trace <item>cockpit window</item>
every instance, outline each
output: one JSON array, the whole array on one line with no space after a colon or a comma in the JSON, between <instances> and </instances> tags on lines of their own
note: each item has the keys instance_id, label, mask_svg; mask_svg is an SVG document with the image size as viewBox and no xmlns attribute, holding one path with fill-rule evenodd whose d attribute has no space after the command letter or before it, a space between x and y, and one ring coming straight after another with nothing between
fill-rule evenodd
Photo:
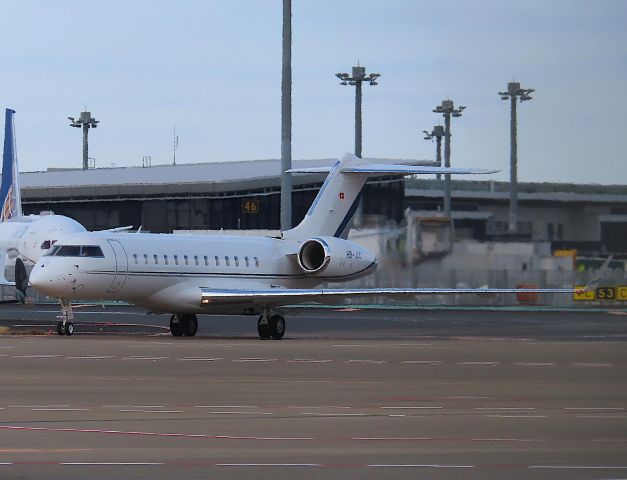
<instances>
[{"instance_id":1,"label":"cockpit window","mask_svg":"<svg viewBox=\"0 0 627 480\"><path fill-rule=\"evenodd\" d=\"M55 245L44 255L49 256L54 256L58 250L59 250L61 246L59 245Z\"/></svg>"},{"instance_id":2,"label":"cockpit window","mask_svg":"<svg viewBox=\"0 0 627 480\"><path fill-rule=\"evenodd\" d=\"M77 245L62 245L59 250L54 254L57 256L62 256L77 257L80 255L80 251L81 247Z\"/></svg>"},{"instance_id":3,"label":"cockpit window","mask_svg":"<svg viewBox=\"0 0 627 480\"><path fill-rule=\"evenodd\" d=\"M49 256L79 257L104 257L102 250L99 246L91 246L69 245L56 245L46 254Z\"/></svg>"},{"instance_id":4,"label":"cockpit window","mask_svg":"<svg viewBox=\"0 0 627 480\"><path fill-rule=\"evenodd\" d=\"M50 248L51 246L51 242L50 240L46 240L42 243L41 248L42 250L46 250Z\"/></svg>"},{"instance_id":5,"label":"cockpit window","mask_svg":"<svg viewBox=\"0 0 627 480\"><path fill-rule=\"evenodd\" d=\"M100 247L98 246L82 246L80 256L85 257L102 257L104 256L102 251Z\"/></svg>"}]
</instances>

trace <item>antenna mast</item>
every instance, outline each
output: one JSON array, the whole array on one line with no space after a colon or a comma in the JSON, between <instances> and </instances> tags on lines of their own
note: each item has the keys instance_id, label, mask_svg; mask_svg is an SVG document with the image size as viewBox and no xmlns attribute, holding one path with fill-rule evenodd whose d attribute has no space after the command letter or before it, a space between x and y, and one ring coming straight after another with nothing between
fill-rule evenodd
<instances>
[{"instance_id":1,"label":"antenna mast","mask_svg":"<svg viewBox=\"0 0 627 480\"><path fill-rule=\"evenodd\" d=\"M176 126L174 123L173 132L173 165L176 165L176 150L178 147L179 140L177 135L176 134Z\"/></svg>"}]
</instances>

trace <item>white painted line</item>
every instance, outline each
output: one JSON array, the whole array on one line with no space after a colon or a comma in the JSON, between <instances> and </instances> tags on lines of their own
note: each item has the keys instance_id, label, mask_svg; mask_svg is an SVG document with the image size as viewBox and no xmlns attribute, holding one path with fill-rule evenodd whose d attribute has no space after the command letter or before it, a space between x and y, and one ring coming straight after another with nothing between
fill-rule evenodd
<instances>
[{"instance_id":1,"label":"white painted line","mask_svg":"<svg viewBox=\"0 0 627 480\"><path fill-rule=\"evenodd\" d=\"M621 411L625 410L625 407L565 407L564 410L574 410L587 411L591 410L596 411Z\"/></svg>"},{"instance_id":2,"label":"white painted line","mask_svg":"<svg viewBox=\"0 0 627 480\"><path fill-rule=\"evenodd\" d=\"M221 414L238 415L236 414L245 415L273 415L273 413L267 412L256 412L236 411L210 411L209 414Z\"/></svg>"},{"instance_id":3,"label":"white painted line","mask_svg":"<svg viewBox=\"0 0 627 480\"><path fill-rule=\"evenodd\" d=\"M500 364L500 362L488 362L472 361L468 361L466 362L458 362L457 365L464 366L495 366Z\"/></svg>"},{"instance_id":4,"label":"white painted line","mask_svg":"<svg viewBox=\"0 0 627 480\"><path fill-rule=\"evenodd\" d=\"M360 413L330 413L308 412L301 412L300 415L315 416L327 417L352 416L366 416L366 414Z\"/></svg>"},{"instance_id":5,"label":"white painted line","mask_svg":"<svg viewBox=\"0 0 627 480\"><path fill-rule=\"evenodd\" d=\"M513 365L522 366L540 367L549 366L553 366L556 364L553 362L517 362Z\"/></svg>"},{"instance_id":6,"label":"white painted line","mask_svg":"<svg viewBox=\"0 0 627 480\"><path fill-rule=\"evenodd\" d=\"M333 360L327 359L294 359L292 360L288 360L288 363L326 363L333 362Z\"/></svg>"},{"instance_id":7,"label":"white painted line","mask_svg":"<svg viewBox=\"0 0 627 480\"><path fill-rule=\"evenodd\" d=\"M167 465L163 462L62 462L58 465L73 466L158 466Z\"/></svg>"},{"instance_id":8,"label":"white painted line","mask_svg":"<svg viewBox=\"0 0 627 480\"><path fill-rule=\"evenodd\" d=\"M598 415L578 415L577 418L588 418L607 419L623 419L627 418L627 415L604 415L600 414Z\"/></svg>"},{"instance_id":9,"label":"white painted line","mask_svg":"<svg viewBox=\"0 0 627 480\"><path fill-rule=\"evenodd\" d=\"M175 360L180 361L203 361L210 362L224 360L224 358L217 357L215 358L192 357L186 357L184 358L178 358Z\"/></svg>"},{"instance_id":10,"label":"white painted line","mask_svg":"<svg viewBox=\"0 0 627 480\"><path fill-rule=\"evenodd\" d=\"M33 408L30 410L35 411L91 411L90 409L84 408Z\"/></svg>"},{"instance_id":11,"label":"white painted line","mask_svg":"<svg viewBox=\"0 0 627 480\"><path fill-rule=\"evenodd\" d=\"M475 407L475 410L495 410L516 411L523 411L536 410L536 408L534 407Z\"/></svg>"},{"instance_id":12,"label":"white painted line","mask_svg":"<svg viewBox=\"0 0 627 480\"><path fill-rule=\"evenodd\" d=\"M65 357L65 359L70 360L74 360L93 359L107 359L116 358L113 356L68 356L70 357Z\"/></svg>"},{"instance_id":13,"label":"white painted line","mask_svg":"<svg viewBox=\"0 0 627 480\"><path fill-rule=\"evenodd\" d=\"M368 464L367 467L376 468L475 468L475 465L454 465L432 464Z\"/></svg>"},{"instance_id":14,"label":"white painted line","mask_svg":"<svg viewBox=\"0 0 627 480\"><path fill-rule=\"evenodd\" d=\"M288 406L288 408L299 409L321 409L325 408L344 409L350 409L353 407L347 406Z\"/></svg>"},{"instance_id":15,"label":"white painted line","mask_svg":"<svg viewBox=\"0 0 627 480\"><path fill-rule=\"evenodd\" d=\"M345 363L368 364L383 364L387 363L387 361L381 360L359 359L353 359L345 361Z\"/></svg>"},{"instance_id":16,"label":"white painted line","mask_svg":"<svg viewBox=\"0 0 627 480\"><path fill-rule=\"evenodd\" d=\"M222 467L322 467L322 464L312 463L220 463L215 466Z\"/></svg>"},{"instance_id":17,"label":"white painted line","mask_svg":"<svg viewBox=\"0 0 627 480\"><path fill-rule=\"evenodd\" d=\"M475 441L498 442L545 442L549 440L547 439L528 439L508 438L473 438L470 440Z\"/></svg>"},{"instance_id":18,"label":"white painted line","mask_svg":"<svg viewBox=\"0 0 627 480\"><path fill-rule=\"evenodd\" d=\"M402 364L406 364L433 365L431 366L439 365L443 363L442 361L438 361L420 360L410 360L406 361L399 362Z\"/></svg>"},{"instance_id":19,"label":"white painted line","mask_svg":"<svg viewBox=\"0 0 627 480\"><path fill-rule=\"evenodd\" d=\"M69 407L72 405L66 404L57 404L55 405L8 405L9 408L58 408Z\"/></svg>"},{"instance_id":20,"label":"white painted line","mask_svg":"<svg viewBox=\"0 0 627 480\"><path fill-rule=\"evenodd\" d=\"M406 417L406 415L402 414L389 414L388 417Z\"/></svg>"},{"instance_id":21,"label":"white painted line","mask_svg":"<svg viewBox=\"0 0 627 480\"><path fill-rule=\"evenodd\" d=\"M576 367L611 367L614 365L610 363L574 363L573 365Z\"/></svg>"},{"instance_id":22,"label":"white painted line","mask_svg":"<svg viewBox=\"0 0 627 480\"><path fill-rule=\"evenodd\" d=\"M258 408L257 406L247 405L195 405L194 408L210 408L214 409L221 408Z\"/></svg>"},{"instance_id":23,"label":"white painted line","mask_svg":"<svg viewBox=\"0 0 627 480\"><path fill-rule=\"evenodd\" d=\"M137 408L141 409L152 408L165 408L165 406L163 405L130 405L131 408Z\"/></svg>"},{"instance_id":24,"label":"white painted line","mask_svg":"<svg viewBox=\"0 0 627 480\"><path fill-rule=\"evenodd\" d=\"M587 466L565 465L530 465L526 468L531 469L627 469L627 466Z\"/></svg>"},{"instance_id":25,"label":"white painted line","mask_svg":"<svg viewBox=\"0 0 627 480\"><path fill-rule=\"evenodd\" d=\"M496 415L484 415L485 418L547 418L547 415L514 415L516 414L508 415L504 414L502 415L498 415L494 414Z\"/></svg>"},{"instance_id":26,"label":"white painted line","mask_svg":"<svg viewBox=\"0 0 627 480\"><path fill-rule=\"evenodd\" d=\"M153 361L165 359L171 358L167 356L152 357L146 356L132 356L130 357L123 357L122 360L144 360Z\"/></svg>"},{"instance_id":27,"label":"white painted line","mask_svg":"<svg viewBox=\"0 0 627 480\"><path fill-rule=\"evenodd\" d=\"M363 441L426 441L433 439L430 437L354 437L350 440Z\"/></svg>"},{"instance_id":28,"label":"white painted line","mask_svg":"<svg viewBox=\"0 0 627 480\"><path fill-rule=\"evenodd\" d=\"M231 361L239 363L244 362L273 362L278 360L275 358L238 358L240 359L233 360Z\"/></svg>"},{"instance_id":29,"label":"white painted line","mask_svg":"<svg viewBox=\"0 0 627 480\"><path fill-rule=\"evenodd\" d=\"M441 409L445 407L440 406L382 406L378 408L385 409Z\"/></svg>"},{"instance_id":30,"label":"white painted line","mask_svg":"<svg viewBox=\"0 0 627 480\"><path fill-rule=\"evenodd\" d=\"M122 409L118 411L120 412L124 412L145 413L183 413L183 411L181 410L154 410L132 409Z\"/></svg>"},{"instance_id":31,"label":"white painted line","mask_svg":"<svg viewBox=\"0 0 627 480\"><path fill-rule=\"evenodd\" d=\"M42 359L61 357L62 355L58 354L48 355L42 354L38 354L40 355L13 355L12 358L21 359L27 358Z\"/></svg>"}]
</instances>

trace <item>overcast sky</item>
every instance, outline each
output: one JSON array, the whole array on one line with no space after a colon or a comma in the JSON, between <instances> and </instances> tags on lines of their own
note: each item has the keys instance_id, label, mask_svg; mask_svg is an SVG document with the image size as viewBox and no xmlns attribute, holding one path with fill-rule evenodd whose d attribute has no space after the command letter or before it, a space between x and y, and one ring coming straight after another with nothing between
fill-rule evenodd
<instances>
[{"instance_id":1,"label":"overcast sky","mask_svg":"<svg viewBox=\"0 0 627 480\"><path fill-rule=\"evenodd\" d=\"M436 147L419 133L442 121L431 110L446 97L467 108L462 118L453 120L452 165L502 169L493 179L509 179L509 106L496 95L514 78L526 88L536 88L534 99L519 106L519 178L523 181L545 181L624 184L627 177L625 146L627 131L627 1L525 1L293 0L293 159L335 157L353 149L353 88L339 86L334 73L348 71L359 60L369 71L383 74L377 87L364 87L364 156L433 159ZM109 0L105 2L0 0L2 19L0 50L0 106L15 108L20 171L81 165L81 134L65 120L86 108L102 123L90 133L90 155L99 167L140 165L144 155L151 155L153 164L172 162L173 124L179 136L178 163L280 158L281 0L175 1L167 0Z\"/></svg>"}]
</instances>

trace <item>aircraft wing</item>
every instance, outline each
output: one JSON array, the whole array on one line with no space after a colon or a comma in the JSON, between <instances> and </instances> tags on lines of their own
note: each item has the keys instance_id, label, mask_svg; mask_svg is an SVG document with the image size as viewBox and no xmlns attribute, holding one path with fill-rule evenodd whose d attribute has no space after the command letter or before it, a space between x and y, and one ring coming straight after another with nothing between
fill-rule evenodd
<instances>
[{"instance_id":1,"label":"aircraft wing","mask_svg":"<svg viewBox=\"0 0 627 480\"><path fill-rule=\"evenodd\" d=\"M572 294L578 291L573 288L470 288L404 288L344 289L285 289L281 288L252 290L201 288L201 306L237 304L253 303L260 304L280 305L309 302L327 303L348 298L371 297L381 296L386 297L409 297L429 295L456 295L461 294L490 296L498 294L527 293L561 293Z\"/></svg>"}]
</instances>

